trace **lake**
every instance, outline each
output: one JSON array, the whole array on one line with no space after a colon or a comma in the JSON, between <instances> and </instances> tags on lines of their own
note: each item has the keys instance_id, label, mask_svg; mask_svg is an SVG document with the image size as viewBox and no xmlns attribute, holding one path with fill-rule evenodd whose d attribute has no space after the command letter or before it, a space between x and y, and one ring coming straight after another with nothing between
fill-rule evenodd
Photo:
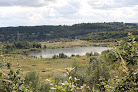
<instances>
[{"instance_id":1,"label":"lake","mask_svg":"<svg viewBox=\"0 0 138 92\"><path fill-rule=\"evenodd\" d=\"M34 56L40 58L41 55L43 58L52 58L53 55L58 55L59 53L63 53L69 56L71 56L73 54L74 55L78 55L82 56L86 54L88 51L88 53L93 52L99 52L97 53L101 54L101 52L105 50L109 49L111 48L105 47L94 47L91 46L87 47L78 47L64 48L49 49L44 49L40 51L34 51L29 54L29 56Z\"/></svg>"}]
</instances>

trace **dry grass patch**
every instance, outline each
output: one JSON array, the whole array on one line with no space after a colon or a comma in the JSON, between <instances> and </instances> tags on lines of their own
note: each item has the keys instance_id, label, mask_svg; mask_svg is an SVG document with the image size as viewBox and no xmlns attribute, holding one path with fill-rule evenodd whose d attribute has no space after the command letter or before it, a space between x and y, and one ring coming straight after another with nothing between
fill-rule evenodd
<instances>
[{"instance_id":1,"label":"dry grass patch","mask_svg":"<svg viewBox=\"0 0 138 92\"><path fill-rule=\"evenodd\" d=\"M8 61L9 60L11 62L13 69L16 69L18 65L17 64L18 62L21 67L23 74L25 74L27 72L34 70L38 72L43 79L48 78L52 76L53 76L53 74L57 73L61 73L65 72L65 68L70 67L72 67L73 62L77 62L79 65L80 66L86 66L86 65L89 60L87 57L83 56L84 57L78 57L80 58L75 57L63 59L56 59L40 58L35 58L21 55L15 54L17 55L11 55L6 57Z\"/></svg>"}]
</instances>

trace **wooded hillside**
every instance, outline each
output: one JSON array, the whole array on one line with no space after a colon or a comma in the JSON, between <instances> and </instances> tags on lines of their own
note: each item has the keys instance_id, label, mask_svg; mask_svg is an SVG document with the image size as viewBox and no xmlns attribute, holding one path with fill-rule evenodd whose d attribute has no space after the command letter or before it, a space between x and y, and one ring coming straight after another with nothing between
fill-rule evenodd
<instances>
[{"instance_id":1,"label":"wooded hillside","mask_svg":"<svg viewBox=\"0 0 138 92\"><path fill-rule=\"evenodd\" d=\"M133 35L137 35L138 35L138 25L136 24L127 23L119 22L113 22L109 23L87 23L75 24L71 26L64 25L60 25L56 26L52 25L34 26L28 26L10 27L4 27L0 28L0 42L8 42L25 41L47 41L52 40L69 39L81 39L79 38L86 40L90 40L94 41L101 40L107 41L105 40L108 39L112 39L121 38L128 33L128 31L132 33ZM112 34L113 35L109 37L110 34ZM106 40L108 41L112 41L113 40ZM136 36L136 40L137 40L137 36ZM99 37L100 34L100 39Z\"/></svg>"}]
</instances>

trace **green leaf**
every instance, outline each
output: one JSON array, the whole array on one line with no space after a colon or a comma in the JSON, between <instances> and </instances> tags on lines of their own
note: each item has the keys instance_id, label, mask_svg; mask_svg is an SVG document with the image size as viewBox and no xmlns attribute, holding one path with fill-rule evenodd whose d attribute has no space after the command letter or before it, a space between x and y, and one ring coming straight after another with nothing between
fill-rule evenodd
<instances>
[{"instance_id":1,"label":"green leaf","mask_svg":"<svg viewBox=\"0 0 138 92\"><path fill-rule=\"evenodd\" d=\"M135 38L133 38L132 41L133 43L135 40Z\"/></svg>"},{"instance_id":2,"label":"green leaf","mask_svg":"<svg viewBox=\"0 0 138 92\"><path fill-rule=\"evenodd\" d=\"M71 68L68 68L68 72L70 73L71 72Z\"/></svg>"},{"instance_id":3,"label":"green leaf","mask_svg":"<svg viewBox=\"0 0 138 92\"><path fill-rule=\"evenodd\" d=\"M62 86L57 86L57 89L62 89Z\"/></svg>"},{"instance_id":4,"label":"green leaf","mask_svg":"<svg viewBox=\"0 0 138 92\"><path fill-rule=\"evenodd\" d=\"M131 35L130 31L129 33L128 31L128 35Z\"/></svg>"},{"instance_id":5,"label":"green leaf","mask_svg":"<svg viewBox=\"0 0 138 92\"><path fill-rule=\"evenodd\" d=\"M86 87L86 84L83 84L84 87Z\"/></svg>"},{"instance_id":6,"label":"green leaf","mask_svg":"<svg viewBox=\"0 0 138 92\"><path fill-rule=\"evenodd\" d=\"M65 92L67 90L64 89L62 89L60 90Z\"/></svg>"}]
</instances>

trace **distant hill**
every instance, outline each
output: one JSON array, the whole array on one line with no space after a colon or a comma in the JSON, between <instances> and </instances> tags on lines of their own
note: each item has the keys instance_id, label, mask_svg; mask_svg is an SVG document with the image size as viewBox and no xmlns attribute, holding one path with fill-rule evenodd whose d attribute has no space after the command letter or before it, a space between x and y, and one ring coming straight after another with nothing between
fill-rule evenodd
<instances>
[{"instance_id":1,"label":"distant hill","mask_svg":"<svg viewBox=\"0 0 138 92\"><path fill-rule=\"evenodd\" d=\"M138 25L138 23L133 23L136 24Z\"/></svg>"},{"instance_id":2,"label":"distant hill","mask_svg":"<svg viewBox=\"0 0 138 92\"><path fill-rule=\"evenodd\" d=\"M60 25L56 26L52 25L34 26L28 26L10 27L1 27L0 30L0 42L8 42L25 41L49 41L53 40L68 39L81 39L88 36L88 34L102 32L116 32L117 30L118 34L120 32L124 32L126 33L127 31L138 30L138 25L133 24L129 23L117 22L111 22L109 23L87 23L75 24L71 26L65 25ZM133 34L136 35L137 33L137 31L133 31ZM105 39L108 39L108 37L105 37ZM120 35L119 37L121 37ZM102 40L102 37L101 38Z\"/></svg>"},{"instance_id":3,"label":"distant hill","mask_svg":"<svg viewBox=\"0 0 138 92\"><path fill-rule=\"evenodd\" d=\"M125 23L126 25L130 25L131 27L131 25L136 26L138 25L138 23Z\"/></svg>"}]
</instances>

